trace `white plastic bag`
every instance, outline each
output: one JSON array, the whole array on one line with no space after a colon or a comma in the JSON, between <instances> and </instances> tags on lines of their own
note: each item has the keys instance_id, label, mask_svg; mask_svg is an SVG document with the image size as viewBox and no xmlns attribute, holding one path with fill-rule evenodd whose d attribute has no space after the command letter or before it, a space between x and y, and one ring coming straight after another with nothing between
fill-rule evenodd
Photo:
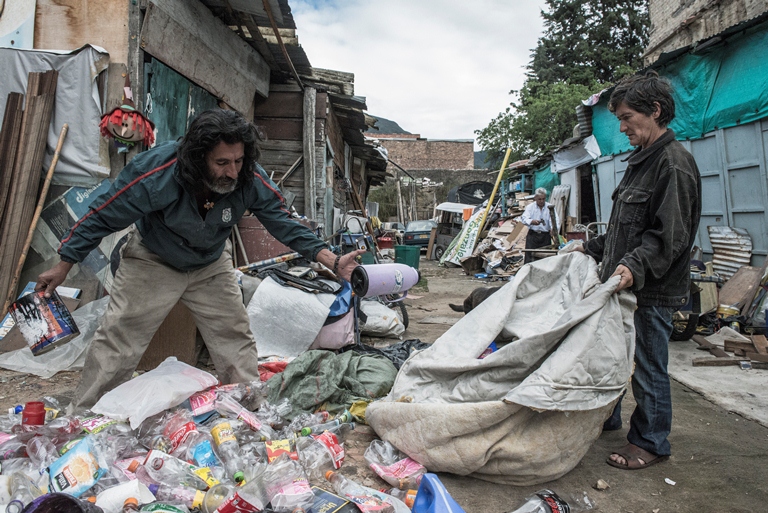
<instances>
[{"instance_id":1,"label":"white plastic bag","mask_svg":"<svg viewBox=\"0 0 768 513\"><path fill-rule=\"evenodd\" d=\"M365 300L361 302L361 310L367 317L366 321L361 327L361 333L369 336L388 337L400 337L406 330L399 312L390 308L375 300Z\"/></svg>"},{"instance_id":2,"label":"white plastic bag","mask_svg":"<svg viewBox=\"0 0 768 513\"><path fill-rule=\"evenodd\" d=\"M179 361L174 357L169 357L156 368L129 381L120 385L103 396L92 409L93 412L103 414L115 419L122 420L130 419L131 428L135 429L147 418L179 404L195 393L216 385L218 381L215 377L208 373Z\"/></svg>"}]
</instances>

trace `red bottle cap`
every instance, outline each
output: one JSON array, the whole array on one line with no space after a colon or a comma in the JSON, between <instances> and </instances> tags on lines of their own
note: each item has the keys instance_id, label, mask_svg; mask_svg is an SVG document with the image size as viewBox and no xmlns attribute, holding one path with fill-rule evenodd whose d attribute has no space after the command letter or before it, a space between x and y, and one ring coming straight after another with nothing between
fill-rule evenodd
<instances>
[{"instance_id":1,"label":"red bottle cap","mask_svg":"<svg viewBox=\"0 0 768 513\"><path fill-rule=\"evenodd\" d=\"M45 411L43 402L34 401L26 403L22 413L22 425L43 425L45 420Z\"/></svg>"}]
</instances>

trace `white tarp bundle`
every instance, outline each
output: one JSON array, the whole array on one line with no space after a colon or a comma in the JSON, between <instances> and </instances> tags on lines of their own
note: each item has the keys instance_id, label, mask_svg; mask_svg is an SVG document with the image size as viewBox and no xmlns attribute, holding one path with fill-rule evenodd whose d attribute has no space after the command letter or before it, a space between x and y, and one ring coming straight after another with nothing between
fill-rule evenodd
<instances>
[{"instance_id":1,"label":"white tarp bundle","mask_svg":"<svg viewBox=\"0 0 768 513\"><path fill-rule=\"evenodd\" d=\"M634 295L628 292L613 294L619 278L600 284L595 261L579 252L540 260L523 267L513 280L461 319L429 348L412 355L401 368L389 396L368 406L365 418L381 438L388 441L433 472L443 471L516 485L528 485L553 480L567 473L579 462L601 431L601 427L631 377L634 352ZM514 340L482 360L477 358L499 334Z\"/></svg>"}]
</instances>

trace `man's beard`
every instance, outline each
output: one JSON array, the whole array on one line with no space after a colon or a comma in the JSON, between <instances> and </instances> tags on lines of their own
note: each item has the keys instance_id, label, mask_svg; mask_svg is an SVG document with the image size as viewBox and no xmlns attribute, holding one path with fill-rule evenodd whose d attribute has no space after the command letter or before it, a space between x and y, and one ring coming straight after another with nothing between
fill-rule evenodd
<instances>
[{"instance_id":1,"label":"man's beard","mask_svg":"<svg viewBox=\"0 0 768 513\"><path fill-rule=\"evenodd\" d=\"M237 186L238 180L225 177L220 177L212 180L210 176L206 176L204 179L205 186L213 192L219 194L227 194L233 192Z\"/></svg>"}]
</instances>

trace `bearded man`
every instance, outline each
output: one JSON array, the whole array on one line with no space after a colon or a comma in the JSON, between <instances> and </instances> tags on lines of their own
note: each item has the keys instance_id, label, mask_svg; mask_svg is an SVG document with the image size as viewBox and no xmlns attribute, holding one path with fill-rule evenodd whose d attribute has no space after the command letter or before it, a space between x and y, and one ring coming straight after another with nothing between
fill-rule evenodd
<instances>
[{"instance_id":1,"label":"bearded man","mask_svg":"<svg viewBox=\"0 0 768 513\"><path fill-rule=\"evenodd\" d=\"M90 407L106 392L130 378L160 324L179 300L189 308L208 348L222 384L259 379L257 350L232 264L229 234L247 210L256 215L273 237L309 259L319 262L349 281L358 251L337 258L312 231L291 218L280 192L258 163L257 127L233 111L216 109L203 112L192 123L182 141L165 143L135 157L118 176L108 192L96 199L88 212L74 226L58 248L61 262L39 276L36 289L52 293L64 280L74 264L83 261L105 236L134 225L115 276L109 307L88 350L80 384L75 393L75 406Z\"/></svg>"}]
</instances>

